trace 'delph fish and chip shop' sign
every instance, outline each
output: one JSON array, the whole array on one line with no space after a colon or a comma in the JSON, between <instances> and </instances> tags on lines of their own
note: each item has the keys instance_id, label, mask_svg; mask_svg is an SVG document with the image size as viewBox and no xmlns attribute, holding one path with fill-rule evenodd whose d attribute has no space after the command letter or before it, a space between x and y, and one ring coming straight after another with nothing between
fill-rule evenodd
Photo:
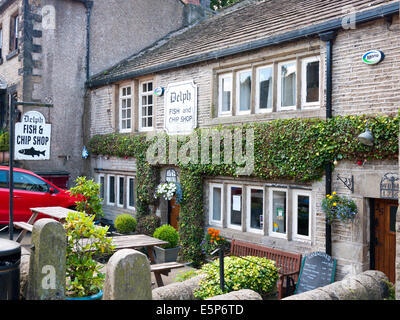
<instances>
[{"instance_id":1,"label":"'delph fish and chip shop' sign","mask_svg":"<svg viewBox=\"0 0 400 320\"><path fill-rule=\"evenodd\" d=\"M29 111L22 116L22 121L15 124L15 154L14 156L16 160L50 160L51 124L46 124L44 116L40 112L34 111Z\"/></svg>"},{"instance_id":2,"label":"'delph fish and chip shop' sign","mask_svg":"<svg viewBox=\"0 0 400 320\"><path fill-rule=\"evenodd\" d=\"M197 87L192 80L190 81L169 84L165 92L165 116L164 125L165 129L168 134L190 134L197 125Z\"/></svg>"},{"instance_id":3,"label":"'delph fish and chip shop' sign","mask_svg":"<svg viewBox=\"0 0 400 320\"><path fill-rule=\"evenodd\" d=\"M334 282L336 269L336 259L334 259L330 256L325 253L321 252L314 252L303 257L303 259L300 273L296 289L295 294L298 294L328 285L333 282Z\"/></svg>"}]
</instances>

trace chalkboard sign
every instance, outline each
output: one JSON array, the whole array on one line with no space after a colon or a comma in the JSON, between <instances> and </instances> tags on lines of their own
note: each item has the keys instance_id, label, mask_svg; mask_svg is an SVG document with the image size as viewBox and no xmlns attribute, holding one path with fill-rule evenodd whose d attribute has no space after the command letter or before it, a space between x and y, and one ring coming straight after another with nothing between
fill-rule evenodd
<instances>
[{"instance_id":1,"label":"chalkboard sign","mask_svg":"<svg viewBox=\"0 0 400 320\"><path fill-rule=\"evenodd\" d=\"M325 286L333 282L335 277L336 259L334 259L328 255L322 252L314 252L304 257L303 256L302 264L296 288L295 294L301 293Z\"/></svg>"}]
</instances>

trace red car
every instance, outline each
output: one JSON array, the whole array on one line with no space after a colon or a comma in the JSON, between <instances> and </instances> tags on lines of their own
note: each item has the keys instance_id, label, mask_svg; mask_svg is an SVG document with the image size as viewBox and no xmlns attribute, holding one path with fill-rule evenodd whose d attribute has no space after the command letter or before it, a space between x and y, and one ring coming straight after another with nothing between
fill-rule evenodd
<instances>
[{"instance_id":1,"label":"red car","mask_svg":"<svg viewBox=\"0 0 400 320\"><path fill-rule=\"evenodd\" d=\"M30 171L17 168L14 168L14 197L13 206L14 210L13 215L13 220L16 222L27 222L32 214L29 208L42 207L49 207L58 206L72 209L75 207L75 203L78 199L70 196L65 190L61 189L53 184ZM9 185L8 181L9 175L9 167L0 166L0 224L9 224ZM46 216L40 216L37 218L42 218Z\"/></svg>"}]
</instances>

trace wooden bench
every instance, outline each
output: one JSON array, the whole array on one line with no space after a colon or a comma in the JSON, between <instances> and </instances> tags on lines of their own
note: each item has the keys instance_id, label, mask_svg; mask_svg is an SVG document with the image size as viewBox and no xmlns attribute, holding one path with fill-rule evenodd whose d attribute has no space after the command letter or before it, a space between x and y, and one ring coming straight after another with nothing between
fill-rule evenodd
<instances>
[{"instance_id":1,"label":"wooden bench","mask_svg":"<svg viewBox=\"0 0 400 320\"><path fill-rule=\"evenodd\" d=\"M282 299L284 292L284 288L286 288L286 295L290 294L289 293L290 281L294 287L294 285L297 281L301 267L302 255L283 251L264 246L233 239L231 243L231 250L230 254L234 256L251 256L264 257L275 262L279 272L278 289L278 299Z\"/></svg>"},{"instance_id":2,"label":"wooden bench","mask_svg":"<svg viewBox=\"0 0 400 320\"><path fill-rule=\"evenodd\" d=\"M150 268L151 272L156 272L154 273L162 274L167 276L172 269L175 269L184 267L184 265L180 263L174 262L170 262L166 263L156 264L150 265ZM162 277L156 277L157 285L159 287L164 286L163 282L161 278Z\"/></svg>"}]
</instances>

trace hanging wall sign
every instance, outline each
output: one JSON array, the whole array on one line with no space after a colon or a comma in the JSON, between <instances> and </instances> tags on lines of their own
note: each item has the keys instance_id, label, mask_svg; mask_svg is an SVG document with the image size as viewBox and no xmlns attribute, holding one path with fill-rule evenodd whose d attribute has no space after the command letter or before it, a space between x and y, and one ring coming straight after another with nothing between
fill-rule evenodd
<instances>
[{"instance_id":1,"label":"hanging wall sign","mask_svg":"<svg viewBox=\"0 0 400 320\"><path fill-rule=\"evenodd\" d=\"M396 173L386 173L381 180L380 185L380 197L384 199L393 199L397 200L399 196L399 175Z\"/></svg>"},{"instance_id":2,"label":"hanging wall sign","mask_svg":"<svg viewBox=\"0 0 400 320\"><path fill-rule=\"evenodd\" d=\"M34 111L26 112L22 117L22 121L15 124L15 154L14 156L16 160L49 160L50 158L51 125L45 123L45 117L40 112Z\"/></svg>"},{"instance_id":3,"label":"hanging wall sign","mask_svg":"<svg viewBox=\"0 0 400 320\"><path fill-rule=\"evenodd\" d=\"M384 57L384 53L382 51L376 50L371 50L364 54L362 60L363 58L363 62L370 65L374 65L379 63L383 61Z\"/></svg>"},{"instance_id":4,"label":"hanging wall sign","mask_svg":"<svg viewBox=\"0 0 400 320\"><path fill-rule=\"evenodd\" d=\"M197 125L197 87L193 81L188 81L184 82L169 84L165 92L165 129L168 134L190 134Z\"/></svg>"}]
</instances>

